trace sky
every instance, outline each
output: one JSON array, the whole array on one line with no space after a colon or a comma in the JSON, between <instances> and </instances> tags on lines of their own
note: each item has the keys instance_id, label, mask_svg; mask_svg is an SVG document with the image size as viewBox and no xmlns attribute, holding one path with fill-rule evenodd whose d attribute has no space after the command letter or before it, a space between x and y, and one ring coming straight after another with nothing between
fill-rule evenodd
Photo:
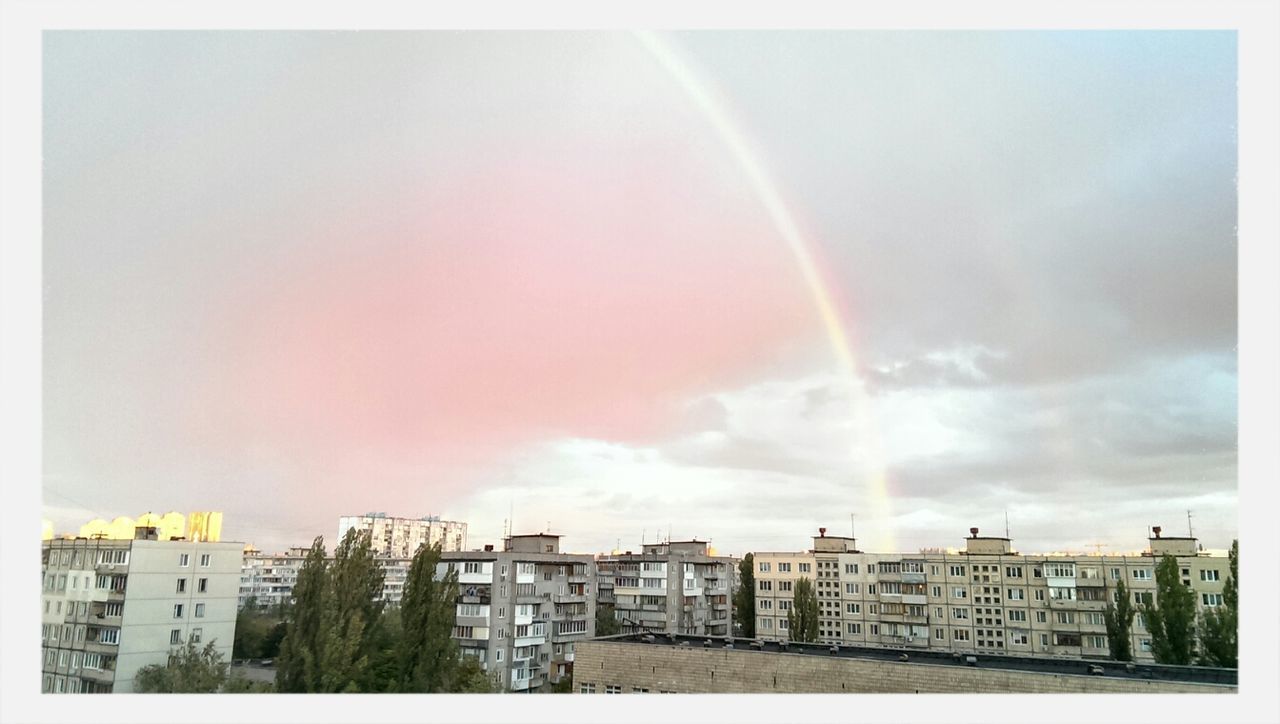
<instances>
[{"instance_id":1,"label":"sky","mask_svg":"<svg viewBox=\"0 0 1280 724\"><path fill-rule=\"evenodd\" d=\"M1226 548L1237 531L1236 39L1233 32L677 32L649 39L629 33L449 32L69 32L44 35L43 515L67 532L91 518L177 510L223 510L223 536L273 550L335 536L338 516L373 511L467 521L471 547L498 541L510 515L516 532L559 532L568 551L631 549L660 537L709 539L721 553L805 549L821 525L875 552L961 545L970 527L1013 538L1018 550L1142 550L1150 525L1183 535L1188 517L1206 548Z\"/></svg>"}]
</instances>

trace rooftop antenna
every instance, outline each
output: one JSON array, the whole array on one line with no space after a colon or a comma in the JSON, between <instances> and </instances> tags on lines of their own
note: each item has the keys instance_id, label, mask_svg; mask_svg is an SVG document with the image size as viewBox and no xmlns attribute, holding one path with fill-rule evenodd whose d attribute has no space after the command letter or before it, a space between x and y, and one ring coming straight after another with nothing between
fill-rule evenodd
<instances>
[{"instance_id":1,"label":"rooftop antenna","mask_svg":"<svg viewBox=\"0 0 1280 724\"><path fill-rule=\"evenodd\" d=\"M1188 538L1194 538L1192 526L1192 512L1189 508L1187 511L1188 531Z\"/></svg>"},{"instance_id":2,"label":"rooftop antenna","mask_svg":"<svg viewBox=\"0 0 1280 724\"><path fill-rule=\"evenodd\" d=\"M851 538L856 538L855 517L856 517L854 513L850 513L851 525Z\"/></svg>"},{"instance_id":3,"label":"rooftop antenna","mask_svg":"<svg viewBox=\"0 0 1280 724\"><path fill-rule=\"evenodd\" d=\"M1009 521L1008 512L1006 508L1005 513L1005 528L1006 538L1010 538L1009 525Z\"/></svg>"}]
</instances>

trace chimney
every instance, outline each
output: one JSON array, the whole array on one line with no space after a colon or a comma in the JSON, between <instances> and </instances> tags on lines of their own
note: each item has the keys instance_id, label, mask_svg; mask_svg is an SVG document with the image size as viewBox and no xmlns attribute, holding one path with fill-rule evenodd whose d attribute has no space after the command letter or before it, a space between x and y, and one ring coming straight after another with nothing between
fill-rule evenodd
<instances>
[{"instance_id":1,"label":"chimney","mask_svg":"<svg viewBox=\"0 0 1280 724\"><path fill-rule=\"evenodd\" d=\"M1160 538L1162 529L1161 526L1153 526L1152 529L1155 538Z\"/></svg>"},{"instance_id":2,"label":"chimney","mask_svg":"<svg viewBox=\"0 0 1280 724\"><path fill-rule=\"evenodd\" d=\"M971 537L975 538L977 537L979 532L979 528L975 527L971 527L970 529Z\"/></svg>"},{"instance_id":3,"label":"chimney","mask_svg":"<svg viewBox=\"0 0 1280 724\"><path fill-rule=\"evenodd\" d=\"M825 533L826 529L825 527L819 527L820 537L825 537Z\"/></svg>"},{"instance_id":4,"label":"chimney","mask_svg":"<svg viewBox=\"0 0 1280 724\"><path fill-rule=\"evenodd\" d=\"M492 552L493 550L493 544L485 544L483 548L484 552Z\"/></svg>"}]
</instances>

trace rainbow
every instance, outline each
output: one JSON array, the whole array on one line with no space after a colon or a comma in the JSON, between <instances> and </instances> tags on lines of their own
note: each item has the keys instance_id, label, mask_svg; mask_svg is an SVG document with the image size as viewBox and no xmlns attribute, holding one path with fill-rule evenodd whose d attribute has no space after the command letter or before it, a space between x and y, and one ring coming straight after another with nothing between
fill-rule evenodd
<instances>
[{"instance_id":1,"label":"rainbow","mask_svg":"<svg viewBox=\"0 0 1280 724\"><path fill-rule=\"evenodd\" d=\"M709 123L745 176L780 238L786 245L796 263L811 297L841 372L848 379L852 393L850 400L856 443L860 443L869 459L864 460L870 471L866 483L868 516L881 525L870 538L885 550L896 550L889 520L891 511L881 438L870 419L871 404L857 370L856 357L830 288L819 271L816 247L806 240L777 187L742 132L732 119L726 103L716 97L699 79L690 66L663 40L653 32L638 31L633 33L643 47L671 77Z\"/></svg>"}]
</instances>

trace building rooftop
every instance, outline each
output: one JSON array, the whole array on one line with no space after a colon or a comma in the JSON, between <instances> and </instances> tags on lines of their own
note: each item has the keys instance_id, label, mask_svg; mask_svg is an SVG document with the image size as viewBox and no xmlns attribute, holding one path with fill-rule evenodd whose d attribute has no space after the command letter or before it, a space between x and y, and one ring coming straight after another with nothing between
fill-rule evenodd
<instances>
[{"instance_id":1,"label":"building rooftop","mask_svg":"<svg viewBox=\"0 0 1280 724\"><path fill-rule=\"evenodd\" d=\"M854 658L911 663L922 665L963 666L1067 675L1098 676L1114 678L1147 679L1227 686L1237 686L1237 670L1211 667L1176 666L1067 658L925 651L884 647L856 646L809 643L785 643L728 637L712 637L656 633L652 634L626 634L590 639L591 642L674 647L729 648L764 654Z\"/></svg>"}]
</instances>

